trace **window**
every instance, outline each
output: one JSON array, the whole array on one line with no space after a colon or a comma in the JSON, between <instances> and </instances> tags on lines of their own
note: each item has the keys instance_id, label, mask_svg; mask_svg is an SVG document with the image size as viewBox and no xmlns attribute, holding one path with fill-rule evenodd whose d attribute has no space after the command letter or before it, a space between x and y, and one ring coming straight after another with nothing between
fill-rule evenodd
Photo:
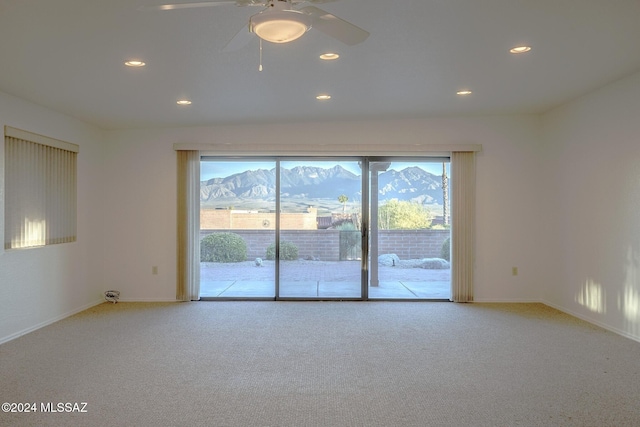
<instances>
[{"instance_id":1,"label":"window","mask_svg":"<svg viewBox=\"0 0 640 427\"><path fill-rule=\"evenodd\" d=\"M11 249L34 247L76 241L76 175L78 146L18 129L5 126L4 156L5 208L4 248Z\"/></svg>"}]
</instances>

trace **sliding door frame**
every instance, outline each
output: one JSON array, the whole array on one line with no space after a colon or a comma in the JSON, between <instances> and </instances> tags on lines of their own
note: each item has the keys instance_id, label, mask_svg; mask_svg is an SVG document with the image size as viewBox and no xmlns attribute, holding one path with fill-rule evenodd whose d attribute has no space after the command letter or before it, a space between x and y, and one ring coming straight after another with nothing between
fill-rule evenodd
<instances>
[{"instance_id":1,"label":"sliding door frame","mask_svg":"<svg viewBox=\"0 0 640 427\"><path fill-rule=\"evenodd\" d=\"M370 164L374 162L425 162L429 163L446 162L451 163L451 155L432 155L425 153L413 156L401 156L395 155L384 156L340 155L333 156L301 155L297 156L249 155L234 156L226 155L213 155L201 153L199 161L233 161L238 162L247 161L274 162L275 170L275 190L276 194L275 205L275 260L274 297L203 297L202 299L213 300L339 300L370 300L369 293L370 266L371 210L371 174ZM360 297L281 297L280 292L280 264L281 210L281 162L286 161L358 161L361 171L361 238ZM372 300L415 301L434 301L434 299L420 298L375 298ZM451 299L442 299L443 302Z\"/></svg>"},{"instance_id":2,"label":"sliding door frame","mask_svg":"<svg viewBox=\"0 0 640 427\"><path fill-rule=\"evenodd\" d=\"M361 245L361 296L364 301L369 300L369 243L370 219L370 213L369 208L370 204L369 183L369 159L366 157L362 157L361 164L362 175L361 182L362 186L361 190L362 196Z\"/></svg>"}]
</instances>

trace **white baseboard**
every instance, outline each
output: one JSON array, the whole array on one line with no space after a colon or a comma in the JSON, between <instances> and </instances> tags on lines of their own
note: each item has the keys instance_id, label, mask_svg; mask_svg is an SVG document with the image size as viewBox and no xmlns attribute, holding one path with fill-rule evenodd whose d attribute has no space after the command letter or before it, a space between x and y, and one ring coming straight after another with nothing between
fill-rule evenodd
<instances>
[{"instance_id":1,"label":"white baseboard","mask_svg":"<svg viewBox=\"0 0 640 427\"><path fill-rule=\"evenodd\" d=\"M526 299L478 299L474 298L474 303L544 303L544 302L538 299L530 299L532 300Z\"/></svg>"},{"instance_id":2,"label":"white baseboard","mask_svg":"<svg viewBox=\"0 0 640 427\"><path fill-rule=\"evenodd\" d=\"M120 302L177 302L176 298L171 299L163 298L121 298L117 301Z\"/></svg>"},{"instance_id":3,"label":"white baseboard","mask_svg":"<svg viewBox=\"0 0 640 427\"><path fill-rule=\"evenodd\" d=\"M612 326L598 321L587 317L581 314L544 300L539 301L544 304L577 318L600 327L611 332L615 333L624 337L635 341L640 342L640 337L633 335L626 331L613 327Z\"/></svg>"},{"instance_id":4,"label":"white baseboard","mask_svg":"<svg viewBox=\"0 0 640 427\"><path fill-rule=\"evenodd\" d=\"M66 318L83 311L100 304L104 302L104 298L96 301L89 303L65 313L48 320L39 323L31 327L22 330L12 334L5 337L0 338L0 344L10 341L19 337L27 334L36 330L49 325Z\"/></svg>"}]
</instances>

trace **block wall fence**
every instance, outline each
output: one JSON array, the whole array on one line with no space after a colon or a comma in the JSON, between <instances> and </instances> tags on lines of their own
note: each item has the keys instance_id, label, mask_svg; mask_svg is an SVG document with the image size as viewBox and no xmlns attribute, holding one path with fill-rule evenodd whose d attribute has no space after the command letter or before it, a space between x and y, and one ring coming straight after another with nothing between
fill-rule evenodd
<instances>
[{"instance_id":1,"label":"block wall fence","mask_svg":"<svg viewBox=\"0 0 640 427\"><path fill-rule=\"evenodd\" d=\"M430 258L440 258L442 245L450 235L450 230L428 230L379 230L378 235L379 246L378 251L380 255L391 253L397 254L400 260ZM338 261L340 257L340 230L328 229L330 230L280 230L281 241L288 241L298 246L298 254L299 258L313 257L325 261ZM257 258L265 258L267 247L275 241L275 230L236 230L222 229L220 230L201 230L200 239L215 232L232 232L242 237L246 241L248 251L247 255L248 261Z\"/></svg>"}]
</instances>

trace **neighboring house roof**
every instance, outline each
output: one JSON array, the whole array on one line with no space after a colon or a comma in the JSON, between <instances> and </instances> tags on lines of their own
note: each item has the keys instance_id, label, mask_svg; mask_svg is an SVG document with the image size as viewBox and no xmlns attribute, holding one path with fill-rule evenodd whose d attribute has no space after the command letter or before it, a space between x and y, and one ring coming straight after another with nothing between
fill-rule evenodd
<instances>
[{"instance_id":1,"label":"neighboring house roof","mask_svg":"<svg viewBox=\"0 0 640 427\"><path fill-rule=\"evenodd\" d=\"M326 229L330 227L331 227L333 221L331 216L326 216L324 217L317 217L317 225L318 229Z\"/></svg>"}]
</instances>

